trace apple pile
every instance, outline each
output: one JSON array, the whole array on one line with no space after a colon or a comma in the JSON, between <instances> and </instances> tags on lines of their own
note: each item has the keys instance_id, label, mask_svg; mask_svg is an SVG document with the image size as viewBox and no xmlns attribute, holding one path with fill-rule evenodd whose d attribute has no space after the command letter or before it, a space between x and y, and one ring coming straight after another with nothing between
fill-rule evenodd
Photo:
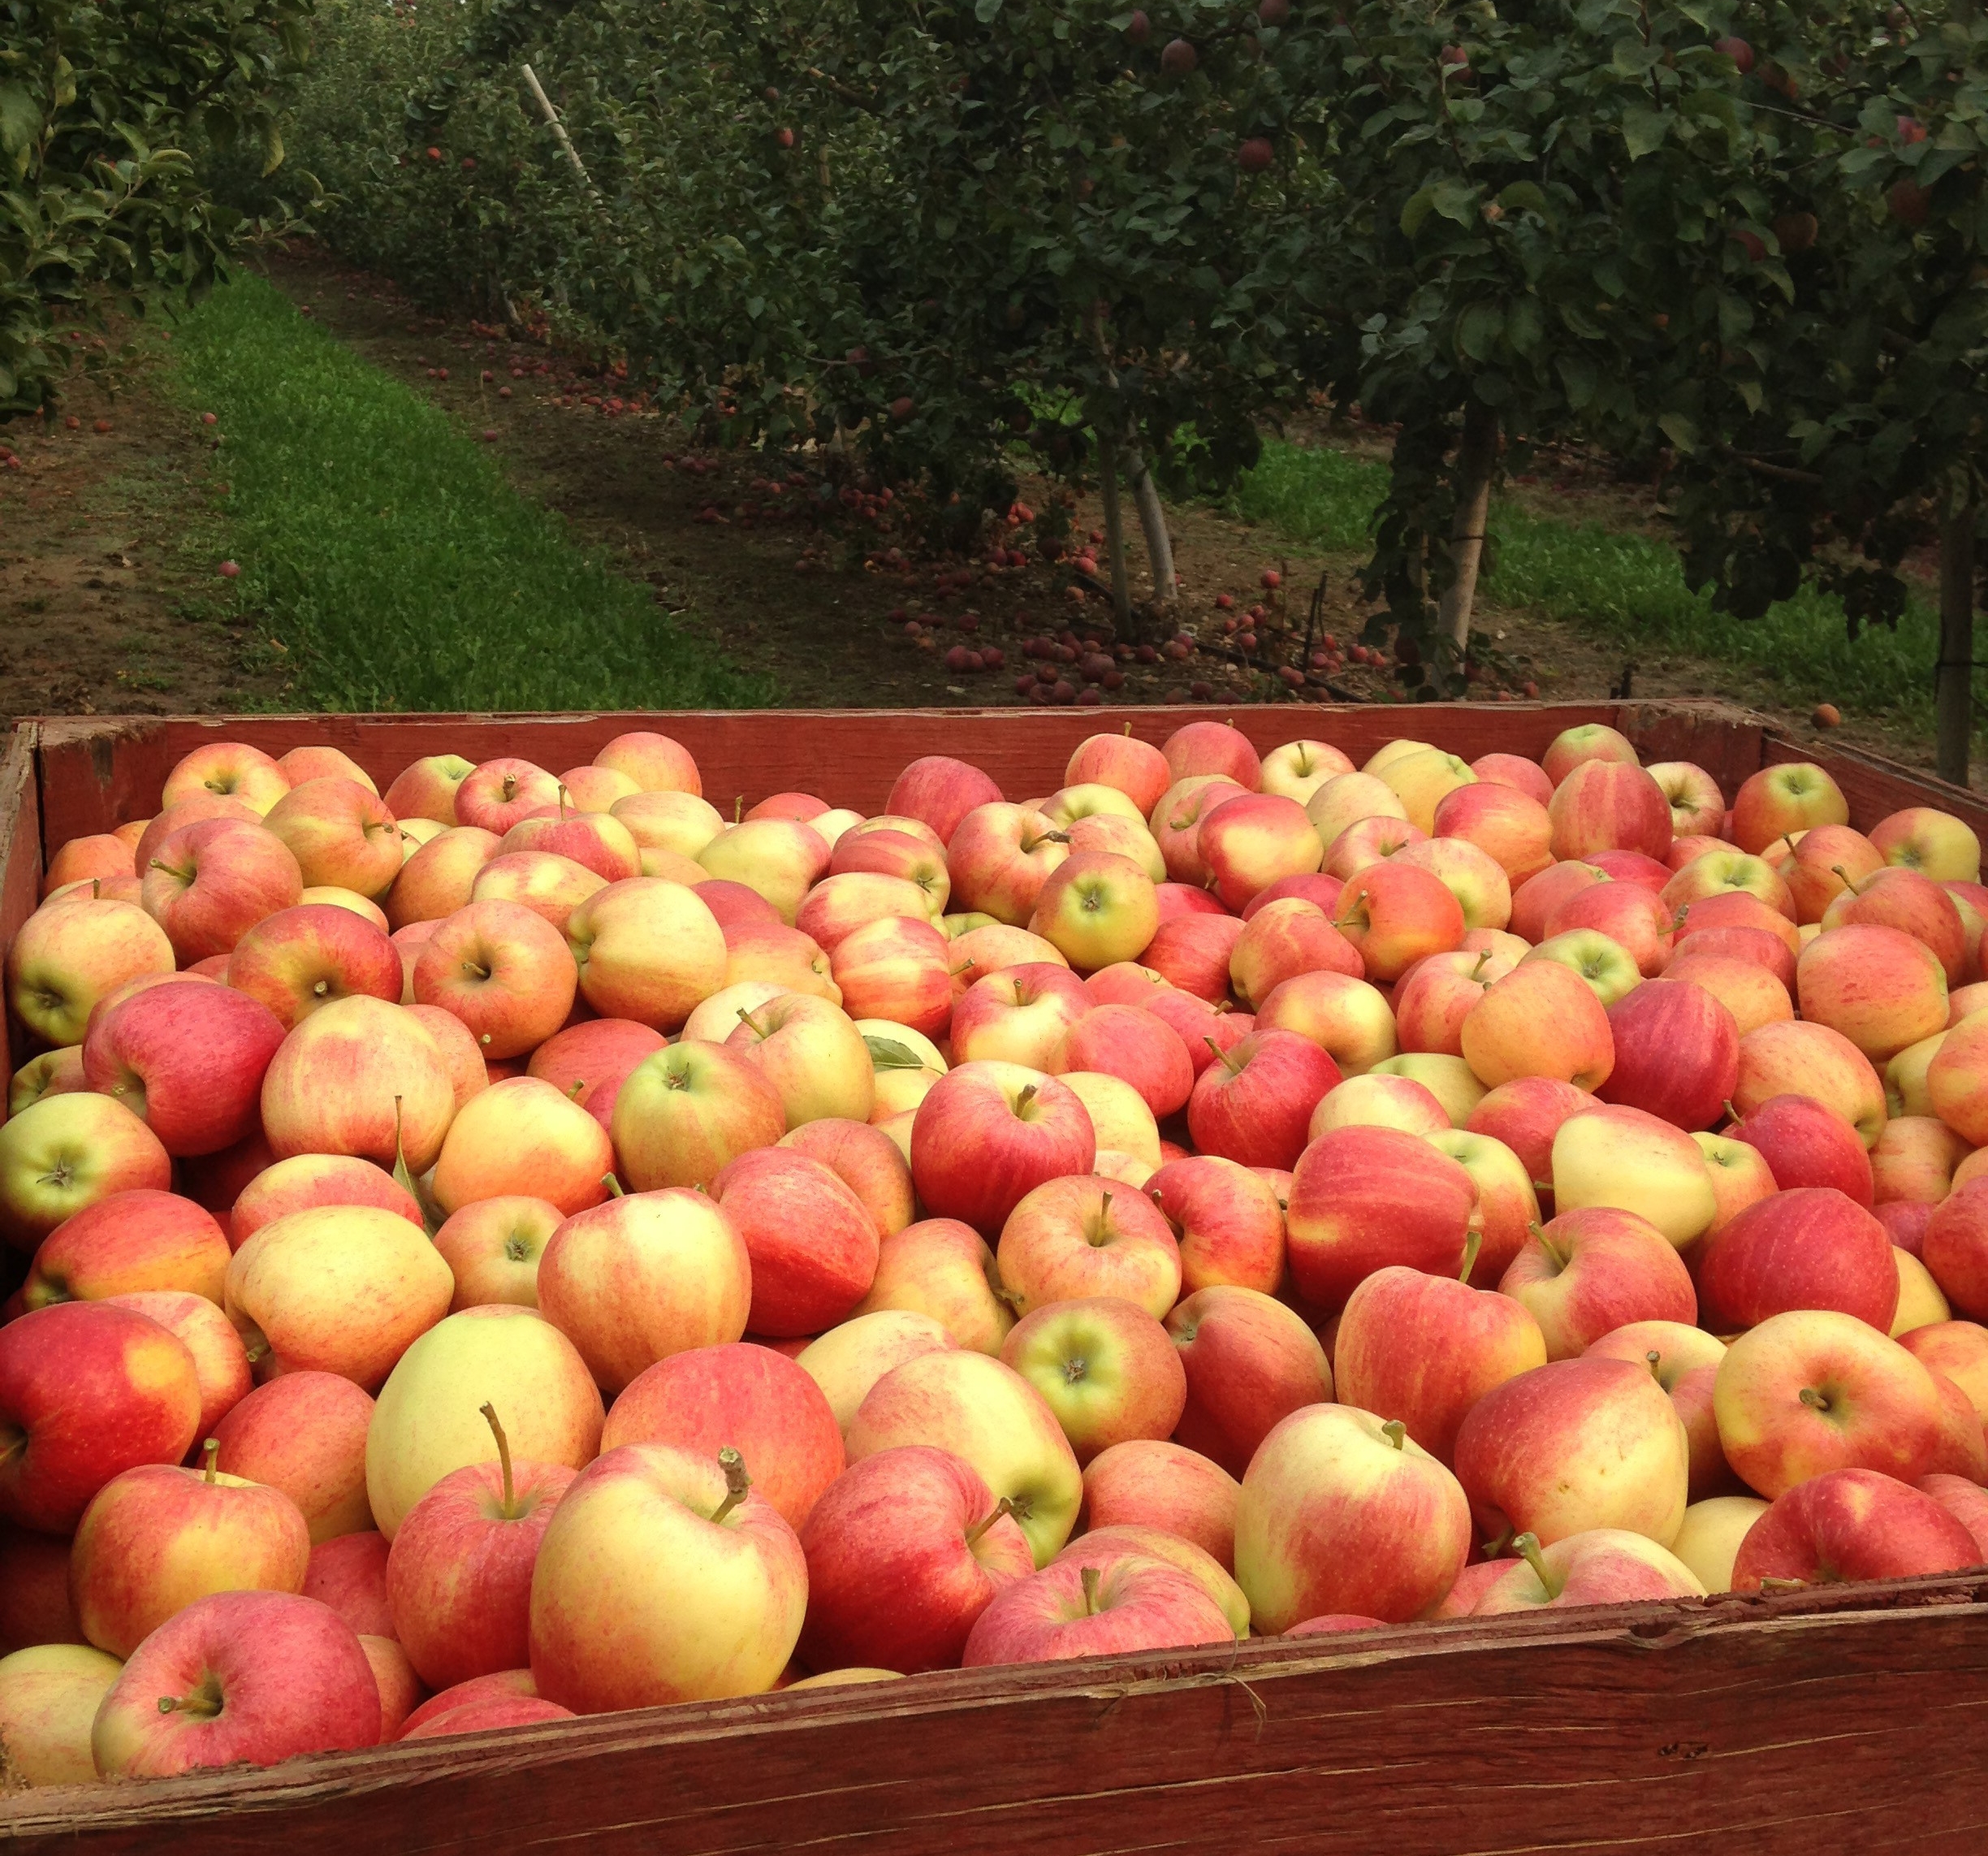
<instances>
[{"instance_id":1,"label":"apple pile","mask_svg":"<svg viewBox=\"0 0 1988 1856\"><path fill-rule=\"evenodd\" d=\"M1571 728L1537 761L1394 741L1360 768L1318 740L1258 753L1233 726L1195 721L1157 746L1117 733L1084 740L1050 794L1014 802L958 759L914 761L874 818L784 792L724 819L679 743L638 732L560 777L522 759L421 759L385 792L336 750L203 746L171 772L156 816L62 846L6 961L9 1006L32 1045L0 1128L0 1237L14 1255L0 1347L0 1751L28 1783L132 1777L797 1685L1447 1617L1951 1571L1988 1560L1988 898L1971 829L1924 807L1857 829L1825 769L1777 764L1726 796L1693 764L1644 765L1619 733Z\"/></svg>"}]
</instances>

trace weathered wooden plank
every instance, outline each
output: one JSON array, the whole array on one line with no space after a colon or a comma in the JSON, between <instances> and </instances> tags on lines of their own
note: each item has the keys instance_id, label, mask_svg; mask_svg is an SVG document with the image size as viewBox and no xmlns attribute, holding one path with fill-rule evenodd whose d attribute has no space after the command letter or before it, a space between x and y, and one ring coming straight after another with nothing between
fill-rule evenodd
<instances>
[{"instance_id":1,"label":"weathered wooden plank","mask_svg":"<svg viewBox=\"0 0 1988 1856\"><path fill-rule=\"evenodd\" d=\"M267 1850L526 1853L585 1841L590 1856L737 1856L753 1850L849 1850L866 1856L1271 1850L1320 1856L1436 1856L1583 1850L1810 1852L1852 1841L1876 1849L1979 1850L1988 1822L1975 1774L1988 1747L1988 1586L1951 1578L1705 1606L1637 1606L1387 1630L1359 1638L936 1676L884 1687L655 1711L149 1785L32 1794L0 1806L0 1839L24 1851L266 1856Z\"/></svg>"},{"instance_id":2,"label":"weathered wooden plank","mask_svg":"<svg viewBox=\"0 0 1988 1856\"><path fill-rule=\"evenodd\" d=\"M11 945L13 936L37 906L43 868L41 832L36 776L37 731L32 723L15 729L0 746L0 950ZM22 1028L8 1015L10 1071L27 1056Z\"/></svg>"}]
</instances>

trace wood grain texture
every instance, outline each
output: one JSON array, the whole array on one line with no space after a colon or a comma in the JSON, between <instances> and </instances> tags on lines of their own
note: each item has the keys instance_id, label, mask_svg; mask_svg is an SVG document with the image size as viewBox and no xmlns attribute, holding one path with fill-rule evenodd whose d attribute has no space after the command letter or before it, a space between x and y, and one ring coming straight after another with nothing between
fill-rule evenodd
<instances>
[{"instance_id":1,"label":"wood grain texture","mask_svg":"<svg viewBox=\"0 0 1988 1856\"><path fill-rule=\"evenodd\" d=\"M12 937L37 905L44 865L36 773L37 732L32 725L23 725L0 744L0 950L11 945ZM25 1032L10 1011L7 1015L10 1072L28 1055Z\"/></svg>"},{"instance_id":2,"label":"wood grain texture","mask_svg":"<svg viewBox=\"0 0 1988 1856\"><path fill-rule=\"evenodd\" d=\"M654 1711L151 1785L30 1793L0 1803L0 1843L11 1851L241 1856L379 1850L514 1856L583 1845L590 1856L738 1856L742 1852L847 1850L878 1856L1127 1856L1137 1852L1274 1850L1303 1856L1518 1856L1518 1852L1701 1850L1801 1856L1839 1847L1977 1854L1988 1839L1988 1802L1976 1777L1988 1750L1988 1582L1953 1577L1775 1598L1630 1606L1379 1630L1360 1637L930 1676L898 1684Z\"/></svg>"}]
</instances>

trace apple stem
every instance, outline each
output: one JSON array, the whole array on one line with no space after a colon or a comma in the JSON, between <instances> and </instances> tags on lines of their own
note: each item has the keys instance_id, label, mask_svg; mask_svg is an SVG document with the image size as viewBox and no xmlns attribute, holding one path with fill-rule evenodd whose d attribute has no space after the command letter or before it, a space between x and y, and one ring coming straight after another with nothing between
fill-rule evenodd
<instances>
[{"instance_id":1,"label":"apple stem","mask_svg":"<svg viewBox=\"0 0 1988 1856\"><path fill-rule=\"evenodd\" d=\"M502 1520L511 1521L518 1518L515 1499L512 1464L507 1437L491 1403L486 1402L479 1408L495 1439L501 1471L503 1498L500 1514Z\"/></svg>"},{"instance_id":2,"label":"apple stem","mask_svg":"<svg viewBox=\"0 0 1988 1856\"><path fill-rule=\"evenodd\" d=\"M1562 1587L1555 1584L1549 1570L1544 1561L1540 1543L1536 1534L1529 1531L1517 1535L1511 1543L1513 1547L1531 1568L1550 1599L1559 1596Z\"/></svg>"},{"instance_id":3,"label":"apple stem","mask_svg":"<svg viewBox=\"0 0 1988 1856\"><path fill-rule=\"evenodd\" d=\"M1014 1110L1018 1116L1028 1108L1036 1097L1039 1088L1039 1084L1032 1083L1023 1088L1018 1096L1014 1105Z\"/></svg>"},{"instance_id":4,"label":"apple stem","mask_svg":"<svg viewBox=\"0 0 1988 1856\"><path fill-rule=\"evenodd\" d=\"M584 1092L587 1086L586 1078L576 1079L567 1092L568 1099L577 1102Z\"/></svg>"},{"instance_id":5,"label":"apple stem","mask_svg":"<svg viewBox=\"0 0 1988 1856\"><path fill-rule=\"evenodd\" d=\"M1080 1571L1080 1579L1085 1602L1085 1615L1096 1616L1099 1610L1098 1600L1101 1575L1099 1568L1094 1566L1085 1566Z\"/></svg>"},{"instance_id":6,"label":"apple stem","mask_svg":"<svg viewBox=\"0 0 1988 1856\"><path fill-rule=\"evenodd\" d=\"M1203 1040L1231 1076L1239 1074L1241 1066L1232 1062L1229 1055L1212 1036L1204 1036Z\"/></svg>"},{"instance_id":7,"label":"apple stem","mask_svg":"<svg viewBox=\"0 0 1988 1856\"><path fill-rule=\"evenodd\" d=\"M558 806L558 817L563 823L567 816L568 798L568 791L565 783L562 781L557 783Z\"/></svg>"},{"instance_id":8,"label":"apple stem","mask_svg":"<svg viewBox=\"0 0 1988 1856\"><path fill-rule=\"evenodd\" d=\"M92 899L101 899L101 878L93 877L92 881Z\"/></svg>"},{"instance_id":9,"label":"apple stem","mask_svg":"<svg viewBox=\"0 0 1988 1856\"><path fill-rule=\"evenodd\" d=\"M1564 1268L1567 1259L1548 1237L1545 1227L1537 1221L1528 1222L1528 1231L1558 1268Z\"/></svg>"},{"instance_id":10,"label":"apple stem","mask_svg":"<svg viewBox=\"0 0 1988 1856\"><path fill-rule=\"evenodd\" d=\"M1503 1531L1493 1538L1480 1543L1486 1559L1495 1559L1506 1554L1511 1544L1514 1536L1512 1527L1508 1522Z\"/></svg>"},{"instance_id":11,"label":"apple stem","mask_svg":"<svg viewBox=\"0 0 1988 1856\"><path fill-rule=\"evenodd\" d=\"M745 1499L752 1484L741 1455L733 1447L727 1446L718 1452L718 1462L726 1475L727 1495L710 1518L713 1525L721 1524Z\"/></svg>"},{"instance_id":12,"label":"apple stem","mask_svg":"<svg viewBox=\"0 0 1988 1856\"><path fill-rule=\"evenodd\" d=\"M1132 725L1128 721L1123 725L1121 732L1123 736L1127 738L1130 738L1132 732Z\"/></svg>"},{"instance_id":13,"label":"apple stem","mask_svg":"<svg viewBox=\"0 0 1988 1856\"><path fill-rule=\"evenodd\" d=\"M1467 1235L1458 1280L1467 1283L1481 1249L1484 1233L1480 1229L1472 1229Z\"/></svg>"},{"instance_id":14,"label":"apple stem","mask_svg":"<svg viewBox=\"0 0 1988 1856\"><path fill-rule=\"evenodd\" d=\"M1762 1577L1758 1589L1764 1596L1806 1590L1810 1581L1796 1577Z\"/></svg>"},{"instance_id":15,"label":"apple stem","mask_svg":"<svg viewBox=\"0 0 1988 1856\"><path fill-rule=\"evenodd\" d=\"M1645 1358L1653 1373L1653 1377L1661 1382L1662 1355L1658 1350L1652 1349L1646 1352Z\"/></svg>"},{"instance_id":16,"label":"apple stem","mask_svg":"<svg viewBox=\"0 0 1988 1856\"><path fill-rule=\"evenodd\" d=\"M161 1715L169 1715L175 1711L186 1713L202 1718L212 1718L221 1712L220 1702L208 1696L196 1694L179 1697L166 1696L159 1698L158 1706Z\"/></svg>"},{"instance_id":17,"label":"apple stem","mask_svg":"<svg viewBox=\"0 0 1988 1856\"><path fill-rule=\"evenodd\" d=\"M1806 1406L1821 1413L1826 1413L1831 1409L1830 1402L1825 1394L1813 1387L1803 1387L1800 1393L1800 1401Z\"/></svg>"},{"instance_id":18,"label":"apple stem","mask_svg":"<svg viewBox=\"0 0 1988 1856\"><path fill-rule=\"evenodd\" d=\"M1480 953L1478 958L1472 971L1470 977L1475 980L1482 972L1485 966L1493 958L1493 950L1486 949Z\"/></svg>"},{"instance_id":19,"label":"apple stem","mask_svg":"<svg viewBox=\"0 0 1988 1856\"><path fill-rule=\"evenodd\" d=\"M742 821L743 794L739 794L735 798L734 819L733 823L736 825Z\"/></svg>"},{"instance_id":20,"label":"apple stem","mask_svg":"<svg viewBox=\"0 0 1988 1856\"><path fill-rule=\"evenodd\" d=\"M1391 1446L1398 1451L1404 1451L1407 1434L1403 1421L1391 1420L1385 1422L1381 1427L1382 1433Z\"/></svg>"},{"instance_id":21,"label":"apple stem","mask_svg":"<svg viewBox=\"0 0 1988 1856\"><path fill-rule=\"evenodd\" d=\"M624 1192L615 1174L611 1172L603 1176L601 1183L612 1197L617 1198L624 1196Z\"/></svg>"},{"instance_id":22,"label":"apple stem","mask_svg":"<svg viewBox=\"0 0 1988 1856\"><path fill-rule=\"evenodd\" d=\"M965 1536L966 1543L970 1547L1000 1519L1013 1515L1014 1505L1009 1498L1003 1497L994 1508L986 1516L967 1529Z\"/></svg>"},{"instance_id":23,"label":"apple stem","mask_svg":"<svg viewBox=\"0 0 1988 1856\"><path fill-rule=\"evenodd\" d=\"M1723 1101L1722 1108L1731 1123L1737 1126L1744 1118L1732 1101L1729 1098Z\"/></svg>"},{"instance_id":24,"label":"apple stem","mask_svg":"<svg viewBox=\"0 0 1988 1856\"><path fill-rule=\"evenodd\" d=\"M1853 886L1853 880L1845 867L1839 863L1831 866L1832 872L1841 878L1847 889Z\"/></svg>"},{"instance_id":25,"label":"apple stem","mask_svg":"<svg viewBox=\"0 0 1988 1856\"><path fill-rule=\"evenodd\" d=\"M754 1019L750 1008L737 1008L737 1017L763 1039L769 1035L758 1022Z\"/></svg>"},{"instance_id":26,"label":"apple stem","mask_svg":"<svg viewBox=\"0 0 1988 1856\"><path fill-rule=\"evenodd\" d=\"M218 1439L210 1437L205 1440L202 1447L204 1479L210 1486L218 1484L218 1456L220 1446Z\"/></svg>"}]
</instances>

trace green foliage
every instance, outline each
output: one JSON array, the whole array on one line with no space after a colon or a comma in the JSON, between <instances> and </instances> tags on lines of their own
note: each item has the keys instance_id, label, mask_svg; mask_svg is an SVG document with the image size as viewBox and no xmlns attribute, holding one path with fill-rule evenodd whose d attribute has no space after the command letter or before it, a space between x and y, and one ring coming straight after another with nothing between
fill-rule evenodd
<instances>
[{"instance_id":1,"label":"green foliage","mask_svg":"<svg viewBox=\"0 0 1988 1856\"><path fill-rule=\"evenodd\" d=\"M1294 109L1275 61L1255 55L1234 0L1184 0L1178 11L1207 40L1201 69L1183 80L1161 71L1157 44L1129 45L1124 12L1104 0L1002 0L897 9L858 0L758 0L487 6L452 44L430 15L410 19L363 0L329 0L297 140L344 205L328 223L344 249L439 292L473 284L553 303L662 386L714 439L788 445L813 440L894 479L922 478L966 530L1012 498L1015 445L1055 473L1083 470L1087 426L1134 437L1169 483L1221 486L1255 456L1256 416L1299 390L1294 356L1319 309L1298 298L1307 197L1327 184L1290 144L1296 171L1245 175L1236 157L1247 136L1274 132ZM588 175L575 175L528 100L517 67L529 58L557 102Z\"/></svg>"},{"instance_id":2,"label":"green foliage","mask_svg":"<svg viewBox=\"0 0 1988 1856\"><path fill-rule=\"evenodd\" d=\"M300 57L311 0L0 0L0 418L37 409L48 401L67 361L58 335L112 309L130 313L197 294L211 283L223 255L248 229L236 210L216 202L198 164L202 153L254 150L262 171L273 171L285 155L274 111L281 75Z\"/></svg>"},{"instance_id":3,"label":"green foliage","mask_svg":"<svg viewBox=\"0 0 1988 1856\"><path fill-rule=\"evenodd\" d=\"M1931 685L1925 672L1938 641L1937 617L1921 599L1907 599L1896 627L1874 637L1855 638L1839 599L1810 585L1748 620L1720 608L1709 588L1688 586L1676 548L1650 535L1614 531L1595 521L1564 521L1507 503L1493 504L1491 525L1497 562L1485 589L1497 604L1570 621L1643 659L1673 653L1745 667L1780 684L1791 705L1843 700L1854 690L1857 708L1921 730L1931 723ZM1268 440L1260 463L1239 482L1229 502L1236 513L1270 525L1303 546L1347 552L1366 547L1373 513L1389 493L1389 466L1337 452Z\"/></svg>"},{"instance_id":4,"label":"green foliage","mask_svg":"<svg viewBox=\"0 0 1988 1856\"><path fill-rule=\"evenodd\" d=\"M559 519L512 491L491 456L440 411L359 359L261 279L244 276L214 293L183 322L173 348L172 388L188 406L218 413L244 599L265 612L293 676L287 704L333 710L491 710L744 706L771 699L767 686L737 674L673 627L645 589L574 547Z\"/></svg>"}]
</instances>

